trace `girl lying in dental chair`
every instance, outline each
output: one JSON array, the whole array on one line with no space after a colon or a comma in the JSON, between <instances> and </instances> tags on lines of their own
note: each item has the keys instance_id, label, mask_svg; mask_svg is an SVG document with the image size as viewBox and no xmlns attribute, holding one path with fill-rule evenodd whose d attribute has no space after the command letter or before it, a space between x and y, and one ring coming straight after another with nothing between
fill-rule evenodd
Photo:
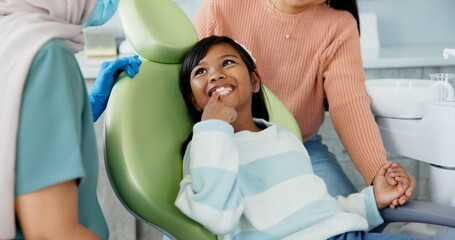
<instances>
[{"instance_id":1,"label":"girl lying in dental chair","mask_svg":"<svg viewBox=\"0 0 455 240\"><path fill-rule=\"evenodd\" d=\"M314 174L307 151L295 135L286 129L268 121L269 117L260 78L256 71L256 63L251 54L241 45L226 36L211 36L200 41L186 54L180 72L180 87L195 124L193 128L192 138L186 149L183 164L183 179L180 184L180 191L175 203L182 212L207 228L221 239L403 239L411 239L403 236L370 233L366 232L384 222L378 210L391 205L393 200L403 195L410 183L404 170L399 164L389 163L383 165L376 175L373 184L362 191L346 197L331 197L328 193L324 181Z\"/></svg>"}]
</instances>

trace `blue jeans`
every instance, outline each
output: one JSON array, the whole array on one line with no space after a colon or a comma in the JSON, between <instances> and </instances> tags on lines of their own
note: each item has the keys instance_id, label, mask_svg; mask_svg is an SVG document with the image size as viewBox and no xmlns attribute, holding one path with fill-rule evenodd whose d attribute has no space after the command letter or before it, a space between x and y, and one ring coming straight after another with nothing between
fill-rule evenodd
<instances>
[{"instance_id":1,"label":"blue jeans","mask_svg":"<svg viewBox=\"0 0 455 240\"><path fill-rule=\"evenodd\" d=\"M328 239L329 240L416 240L416 238L407 236L391 234L372 233L368 233L360 231L355 231L353 232L349 232L342 234L338 235Z\"/></svg>"},{"instance_id":2,"label":"blue jeans","mask_svg":"<svg viewBox=\"0 0 455 240\"><path fill-rule=\"evenodd\" d=\"M400 235L389 234L373 233L368 233L357 231L355 232L349 232L342 234L338 235L328 239L329 240L417 240L416 238ZM170 240L167 236L163 236L162 240Z\"/></svg>"},{"instance_id":3,"label":"blue jeans","mask_svg":"<svg viewBox=\"0 0 455 240\"><path fill-rule=\"evenodd\" d=\"M350 194L358 191L349 179L338 162L334 154L329 151L326 145L322 144L322 139L320 135L316 135L310 139L305 142L304 145L308 152L312 162L313 169L316 175L322 178L325 182L327 186L329 194L333 196L346 196Z\"/></svg>"}]
</instances>

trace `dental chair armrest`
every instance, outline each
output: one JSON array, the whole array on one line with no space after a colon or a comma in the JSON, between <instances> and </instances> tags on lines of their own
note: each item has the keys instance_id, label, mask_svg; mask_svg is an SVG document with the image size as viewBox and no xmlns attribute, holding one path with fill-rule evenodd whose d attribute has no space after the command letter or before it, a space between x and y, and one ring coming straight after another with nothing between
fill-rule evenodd
<instances>
[{"instance_id":1,"label":"dental chair armrest","mask_svg":"<svg viewBox=\"0 0 455 240\"><path fill-rule=\"evenodd\" d=\"M380 211L381 215L384 220L384 224L381 225L370 231L372 232L382 232L386 227L389 223L396 222L413 222L424 223L443 226L455 228L455 207L431 202L418 201L412 200L405 204L394 209L390 208L386 208Z\"/></svg>"}]
</instances>

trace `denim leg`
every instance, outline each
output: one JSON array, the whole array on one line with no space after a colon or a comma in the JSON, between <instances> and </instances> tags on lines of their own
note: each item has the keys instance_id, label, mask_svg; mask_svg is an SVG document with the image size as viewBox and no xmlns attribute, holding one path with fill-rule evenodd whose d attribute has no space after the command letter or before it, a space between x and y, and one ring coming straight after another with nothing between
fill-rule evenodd
<instances>
[{"instance_id":1,"label":"denim leg","mask_svg":"<svg viewBox=\"0 0 455 240\"><path fill-rule=\"evenodd\" d=\"M331 238L328 239L331 240L417 240L417 238L408 236L391 234L372 233L368 233L360 231L352 231L354 232L349 232L335 236Z\"/></svg>"},{"instance_id":2,"label":"denim leg","mask_svg":"<svg viewBox=\"0 0 455 240\"><path fill-rule=\"evenodd\" d=\"M329 152L327 146L322 143L322 139L320 135L315 136L304 143L304 145L308 152L312 162L313 169L316 175L322 178L325 182L327 186L329 194L333 196L345 196L358 191L344 172L333 153Z\"/></svg>"}]
</instances>

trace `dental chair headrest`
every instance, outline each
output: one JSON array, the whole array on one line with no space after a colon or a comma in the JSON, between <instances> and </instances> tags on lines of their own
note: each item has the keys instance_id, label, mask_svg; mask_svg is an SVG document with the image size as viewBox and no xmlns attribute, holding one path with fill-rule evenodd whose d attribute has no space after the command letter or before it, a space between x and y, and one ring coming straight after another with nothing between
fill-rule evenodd
<instances>
[{"instance_id":1,"label":"dental chair headrest","mask_svg":"<svg viewBox=\"0 0 455 240\"><path fill-rule=\"evenodd\" d=\"M196 31L190 20L182 10L171 0L127 0L125 1L120 1L119 10L119 14L125 35L136 52L143 58L150 61L173 64L174 63L181 63L185 52L190 48L198 41L198 36Z\"/></svg>"}]
</instances>

